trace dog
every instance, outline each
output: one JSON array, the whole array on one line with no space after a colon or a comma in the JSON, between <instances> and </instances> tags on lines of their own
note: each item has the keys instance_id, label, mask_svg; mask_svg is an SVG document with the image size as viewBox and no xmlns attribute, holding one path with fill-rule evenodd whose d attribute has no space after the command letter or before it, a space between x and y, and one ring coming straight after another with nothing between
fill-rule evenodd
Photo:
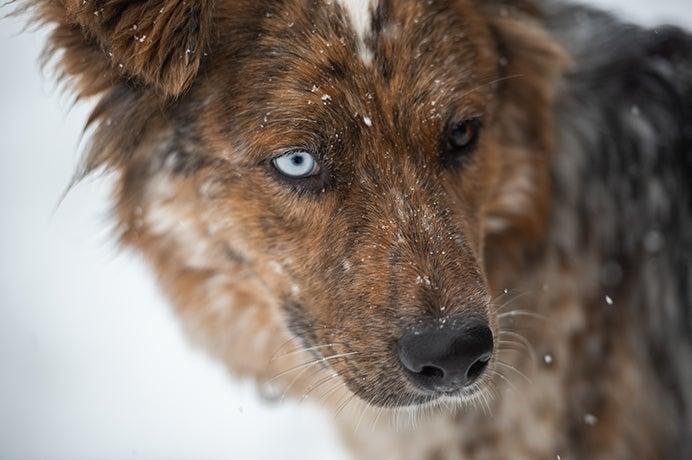
<instances>
[{"instance_id":1,"label":"dog","mask_svg":"<svg viewBox=\"0 0 692 460\"><path fill-rule=\"evenodd\" d=\"M19 0L17 8L52 29L45 55L79 98L98 101L89 120L90 144L76 179L101 170L118 175L114 213L121 242L145 255L191 338L225 363L235 376L254 380L269 397L310 398L333 413L356 459L688 459L692 454L692 35L672 26L648 29L623 22L604 12L555 0L161 0L141 2L118 0Z\"/></svg>"}]
</instances>

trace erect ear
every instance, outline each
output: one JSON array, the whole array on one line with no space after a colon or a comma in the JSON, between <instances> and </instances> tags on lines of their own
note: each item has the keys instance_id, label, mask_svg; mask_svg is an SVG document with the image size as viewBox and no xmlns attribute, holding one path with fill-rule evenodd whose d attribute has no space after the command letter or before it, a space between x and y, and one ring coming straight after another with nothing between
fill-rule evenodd
<instances>
[{"instance_id":1,"label":"erect ear","mask_svg":"<svg viewBox=\"0 0 692 460\"><path fill-rule=\"evenodd\" d=\"M64 75L77 78L77 91L79 96L90 96L110 87L118 78L153 87L165 96L176 97L187 89L197 73L210 40L212 31L212 0L152 0L142 1L120 0L30 0L27 8L34 9L38 22L55 25L47 54L53 55L56 50L62 52L60 67Z\"/></svg>"},{"instance_id":2,"label":"erect ear","mask_svg":"<svg viewBox=\"0 0 692 460\"><path fill-rule=\"evenodd\" d=\"M533 2L521 0L479 0L478 5L486 14L495 39L500 58L499 66L504 77L500 84L500 102L496 136L501 144L503 169L499 187L489 210L488 232L498 234L510 234L515 241L522 237L538 241L543 237L550 206L550 157L554 147L553 111L555 94L569 61L568 55L541 24L540 12L532 6Z\"/></svg>"}]
</instances>

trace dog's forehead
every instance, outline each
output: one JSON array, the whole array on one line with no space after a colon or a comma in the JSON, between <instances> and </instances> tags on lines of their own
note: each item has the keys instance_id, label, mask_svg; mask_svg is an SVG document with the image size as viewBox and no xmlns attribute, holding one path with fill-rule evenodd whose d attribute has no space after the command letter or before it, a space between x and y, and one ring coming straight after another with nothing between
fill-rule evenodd
<instances>
[{"instance_id":1,"label":"dog's forehead","mask_svg":"<svg viewBox=\"0 0 692 460\"><path fill-rule=\"evenodd\" d=\"M465 1L425 0L288 0L257 11L262 14L256 33L248 34L249 40L240 65L235 61L221 65L219 73L234 79L224 100L242 109L234 112L234 127L249 145L258 145L257 155L269 149L278 151L294 145L317 146L339 144L346 138L354 145L389 138L408 136L411 143L436 143L441 126L451 119L482 115L493 93L488 83L497 78L496 61L489 50L486 26L478 12L463 7ZM236 76L226 70L231 67L239 72ZM258 125L261 129L239 129Z\"/></svg>"},{"instance_id":2,"label":"dog's forehead","mask_svg":"<svg viewBox=\"0 0 692 460\"><path fill-rule=\"evenodd\" d=\"M335 55L332 51L341 45L356 53L348 58L356 58L352 65L378 65L377 58L395 58L399 61L415 60L424 65L437 58L445 58L448 64L456 64L458 68L472 67L476 57L472 53L474 39L479 38L478 20L480 16L463 0L450 1L446 0L289 0L268 8L266 26L258 36L268 38L270 46L278 50L287 46L291 48L290 58L302 57L314 60L313 54ZM465 54L466 61L451 63L451 57ZM444 62L439 62L433 70L444 71Z\"/></svg>"},{"instance_id":3,"label":"dog's forehead","mask_svg":"<svg viewBox=\"0 0 692 460\"><path fill-rule=\"evenodd\" d=\"M268 75L268 83L285 84L281 91L281 98L297 89L325 87L325 80L331 80L329 86L363 96L379 91L409 97L413 100L431 99L433 86L440 85L449 92L477 85L492 75L495 68L489 69L487 30L479 14L465 1L427 0L423 1L401 0L290 0L271 7L258 35L258 49L249 56L253 75Z\"/></svg>"}]
</instances>

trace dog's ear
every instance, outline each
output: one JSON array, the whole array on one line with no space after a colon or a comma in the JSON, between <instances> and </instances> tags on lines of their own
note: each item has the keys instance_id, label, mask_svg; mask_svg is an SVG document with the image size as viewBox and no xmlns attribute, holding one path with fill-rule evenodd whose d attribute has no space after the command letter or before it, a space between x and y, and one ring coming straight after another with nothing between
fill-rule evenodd
<instances>
[{"instance_id":1,"label":"dog's ear","mask_svg":"<svg viewBox=\"0 0 692 460\"><path fill-rule=\"evenodd\" d=\"M550 206L549 198L550 183L549 158L554 147L554 131L553 127L554 101L559 82L569 63L568 55L557 42L541 25L540 12L533 7L533 2L520 0L479 0L478 4L487 16L500 58L498 63L503 77L499 84L500 106L498 110L497 137L501 145L504 168L504 177L490 208L488 224L490 233L511 233L515 238L520 235L535 240L543 238Z\"/></svg>"},{"instance_id":2,"label":"dog's ear","mask_svg":"<svg viewBox=\"0 0 692 460\"><path fill-rule=\"evenodd\" d=\"M188 88L198 71L211 37L213 1L209 0L154 0L142 1L120 0L32 0L24 4L27 9L32 9L38 23L55 25L46 56L61 55L59 67L64 76L76 78L78 96L92 96L113 85L115 81L125 79L136 85L147 85L166 97L176 97Z\"/></svg>"},{"instance_id":3,"label":"dog's ear","mask_svg":"<svg viewBox=\"0 0 692 460\"><path fill-rule=\"evenodd\" d=\"M52 28L43 56L44 63L54 63L58 79L67 84L77 100L92 98L97 102L86 125L94 130L85 149L83 161L75 177L75 181L100 168L112 169L124 165L134 154L137 147L145 142L146 133L164 129L166 125L165 108L173 105L192 84L199 72L213 37L214 2L210 0L16 0L15 14L28 13L36 24Z\"/></svg>"}]
</instances>

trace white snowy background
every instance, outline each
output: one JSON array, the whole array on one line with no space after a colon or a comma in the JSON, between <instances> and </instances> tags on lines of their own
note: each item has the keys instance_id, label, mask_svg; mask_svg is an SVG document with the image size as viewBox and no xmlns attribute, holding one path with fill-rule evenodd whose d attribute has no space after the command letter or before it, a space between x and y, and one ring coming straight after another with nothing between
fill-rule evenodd
<instances>
[{"instance_id":1,"label":"white snowy background","mask_svg":"<svg viewBox=\"0 0 692 460\"><path fill-rule=\"evenodd\" d=\"M118 251L108 232L109 180L88 180L72 191L58 208L57 203L77 163L79 138L89 108L81 105L71 109L71 99L56 89L50 77L41 74L37 62L46 32L22 32L22 21L0 18L0 460L101 460L133 458L150 459L345 459L329 417L307 403L265 404L251 385L233 380L222 367L188 344L144 264L135 255ZM692 26L692 0L602 0L593 2L620 12L626 17L649 24L665 21Z\"/></svg>"}]
</instances>

